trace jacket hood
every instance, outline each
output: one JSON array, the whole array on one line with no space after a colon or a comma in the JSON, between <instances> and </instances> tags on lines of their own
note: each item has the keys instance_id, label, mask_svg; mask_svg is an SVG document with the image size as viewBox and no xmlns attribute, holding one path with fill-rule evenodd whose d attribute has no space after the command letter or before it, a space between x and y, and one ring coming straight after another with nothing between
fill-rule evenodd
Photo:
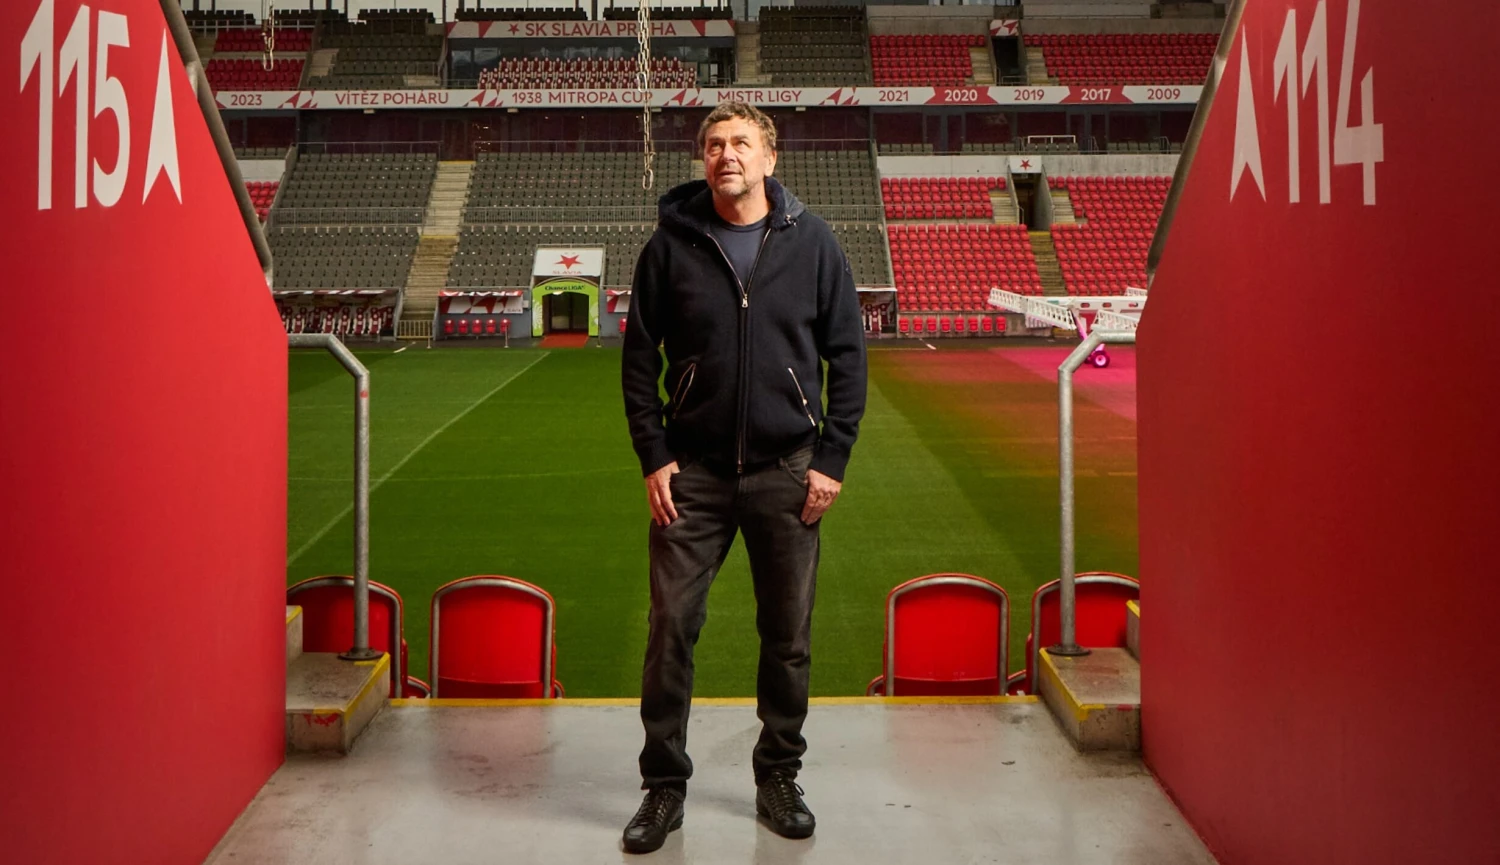
<instances>
[{"instance_id":1,"label":"jacket hood","mask_svg":"<svg viewBox=\"0 0 1500 865\"><path fill-rule=\"evenodd\" d=\"M712 192L706 180L699 179L685 183L671 189L658 200L659 220L662 225L677 225L703 233L708 233L713 215ZM766 193L771 206L768 223L773 229L780 229L794 223L806 210L802 202L773 177L766 177L765 181Z\"/></svg>"}]
</instances>

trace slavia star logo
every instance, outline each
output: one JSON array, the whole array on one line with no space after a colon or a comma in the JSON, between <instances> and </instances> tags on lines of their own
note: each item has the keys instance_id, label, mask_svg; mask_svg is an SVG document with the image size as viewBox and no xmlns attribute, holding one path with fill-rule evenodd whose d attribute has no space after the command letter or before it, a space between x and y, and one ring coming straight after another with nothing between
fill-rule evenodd
<instances>
[{"instance_id":1,"label":"slavia star logo","mask_svg":"<svg viewBox=\"0 0 1500 865\"><path fill-rule=\"evenodd\" d=\"M562 255L557 263L561 265L566 269L571 270L574 266L578 264L581 256L577 255L567 256L569 255Z\"/></svg>"}]
</instances>

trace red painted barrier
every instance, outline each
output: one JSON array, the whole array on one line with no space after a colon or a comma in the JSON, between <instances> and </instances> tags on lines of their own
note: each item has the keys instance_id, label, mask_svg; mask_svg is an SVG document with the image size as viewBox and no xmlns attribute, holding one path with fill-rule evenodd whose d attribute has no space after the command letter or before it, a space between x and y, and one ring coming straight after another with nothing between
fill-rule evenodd
<instances>
[{"instance_id":1,"label":"red painted barrier","mask_svg":"<svg viewBox=\"0 0 1500 865\"><path fill-rule=\"evenodd\" d=\"M1497 85L1493 35L1500 27L1496 6L1448 1L1413 6L1388 0L1250 1L1232 49L1140 329L1138 354L1144 747L1149 764L1224 864L1500 862L1500 821L1495 820L1500 744L1483 720L1500 715L1500 643L1495 640L1494 534L1500 499L1495 447L1500 440L1500 392L1493 363L1494 222L1486 210L1500 179L1493 151L1500 123L1480 97Z\"/></svg>"},{"instance_id":2,"label":"red painted barrier","mask_svg":"<svg viewBox=\"0 0 1500 865\"><path fill-rule=\"evenodd\" d=\"M3 174L5 358L0 364L0 544L7 672L15 699L0 719L0 739L8 744L0 790L0 860L21 863L198 863L282 759L287 347L257 262L159 6L150 0L19 0L0 5L8 74L0 93L0 170Z\"/></svg>"}]
</instances>

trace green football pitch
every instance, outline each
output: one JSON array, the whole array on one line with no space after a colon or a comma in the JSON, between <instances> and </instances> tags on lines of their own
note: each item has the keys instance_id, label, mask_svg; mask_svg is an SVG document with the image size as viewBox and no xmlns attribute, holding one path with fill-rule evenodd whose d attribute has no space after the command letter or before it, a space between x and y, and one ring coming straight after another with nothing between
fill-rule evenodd
<instances>
[{"instance_id":1,"label":"green football pitch","mask_svg":"<svg viewBox=\"0 0 1500 865\"><path fill-rule=\"evenodd\" d=\"M646 631L648 506L623 417L617 349L424 349L359 351L372 376L371 576L403 595L411 674L427 679L429 601L436 586L472 574L504 574L539 584L557 598L558 675L574 698L637 696ZM932 350L917 348L871 348L868 409L841 497L826 518L814 621L812 693L816 696L856 695L880 672L884 599L891 586L930 572L961 572L982 576L1004 586L1011 599L1011 668L1020 669L1032 590L1057 576L1059 562L1055 368L1067 346L994 347ZM316 575L351 573L352 382L327 354L294 352L290 360L288 583ZM1133 355L1121 351L1111 369L1080 371L1077 408L1078 569L1137 573ZM711 591L708 623L698 644L696 694L709 697L752 696L758 654L748 562L738 541Z\"/></svg>"}]
</instances>

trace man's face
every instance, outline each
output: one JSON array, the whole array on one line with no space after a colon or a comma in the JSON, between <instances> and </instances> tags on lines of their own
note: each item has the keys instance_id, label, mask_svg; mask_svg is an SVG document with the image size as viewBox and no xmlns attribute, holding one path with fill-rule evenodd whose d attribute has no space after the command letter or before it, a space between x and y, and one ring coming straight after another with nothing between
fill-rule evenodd
<instances>
[{"instance_id":1,"label":"man's face","mask_svg":"<svg viewBox=\"0 0 1500 865\"><path fill-rule=\"evenodd\" d=\"M704 166L706 179L716 195L725 198L740 199L762 186L765 178L773 173L776 159L775 153L766 147L760 127L744 118L731 118L715 124L709 128L704 140Z\"/></svg>"}]
</instances>

